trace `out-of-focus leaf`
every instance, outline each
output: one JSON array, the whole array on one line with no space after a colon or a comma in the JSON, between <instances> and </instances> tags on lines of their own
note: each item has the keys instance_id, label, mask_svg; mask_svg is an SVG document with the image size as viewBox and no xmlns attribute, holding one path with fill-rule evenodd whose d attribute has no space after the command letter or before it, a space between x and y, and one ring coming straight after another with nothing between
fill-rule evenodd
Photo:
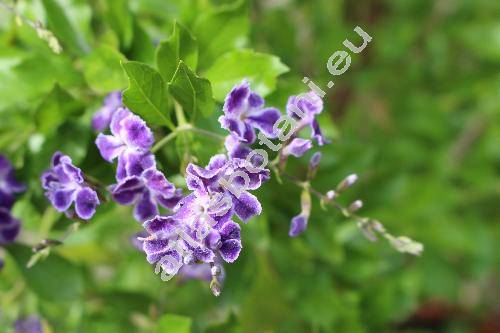
<instances>
[{"instance_id":1,"label":"out-of-focus leaf","mask_svg":"<svg viewBox=\"0 0 500 333\"><path fill-rule=\"evenodd\" d=\"M132 59L146 63L153 66L155 54L155 49L151 38L138 21L134 21L134 30L133 34L134 38L127 54L129 55L131 59Z\"/></svg>"},{"instance_id":2,"label":"out-of-focus leaf","mask_svg":"<svg viewBox=\"0 0 500 333\"><path fill-rule=\"evenodd\" d=\"M125 61L125 57L121 53L110 46L102 44L91 52L83 61L84 67L84 74L87 82L91 88L99 92L109 92L115 90L122 89L126 86L127 78L121 67L120 62Z\"/></svg>"},{"instance_id":3,"label":"out-of-focus leaf","mask_svg":"<svg viewBox=\"0 0 500 333\"><path fill-rule=\"evenodd\" d=\"M238 0L231 4L223 5L199 17L194 26L194 33L199 43L200 49L200 68L206 68L217 59L217 57L228 51L246 46L249 30L249 19L248 6L245 0Z\"/></svg>"},{"instance_id":4,"label":"out-of-focus leaf","mask_svg":"<svg viewBox=\"0 0 500 333\"><path fill-rule=\"evenodd\" d=\"M175 22L171 36L166 40L160 43L157 49L156 56L156 62L158 70L166 81L170 81L176 72L176 71L181 60L188 66L195 71L197 66L198 58L198 46L196 40L193 38L188 30L177 22Z\"/></svg>"},{"instance_id":5,"label":"out-of-focus leaf","mask_svg":"<svg viewBox=\"0 0 500 333\"><path fill-rule=\"evenodd\" d=\"M129 79L129 87L123 92L123 102L127 107L145 119L149 124L162 125L171 125L171 121L169 115L170 106L169 102L167 86L160 74L156 70L145 64L138 62L131 61L121 63Z\"/></svg>"},{"instance_id":6,"label":"out-of-focus leaf","mask_svg":"<svg viewBox=\"0 0 500 333\"><path fill-rule=\"evenodd\" d=\"M88 48L88 47L82 36L77 32L65 13L63 7L55 0L42 0L43 5L47 16L49 28L64 45L69 47L74 52L80 54L84 53Z\"/></svg>"},{"instance_id":7,"label":"out-of-focus leaf","mask_svg":"<svg viewBox=\"0 0 500 333\"><path fill-rule=\"evenodd\" d=\"M168 86L170 93L183 108L185 114L192 118L194 118L197 112L201 112L206 117L210 116L213 111L214 105L214 101L212 95L212 90L210 82L206 79L198 77L183 61L180 61L177 70Z\"/></svg>"},{"instance_id":8,"label":"out-of-focus leaf","mask_svg":"<svg viewBox=\"0 0 500 333\"><path fill-rule=\"evenodd\" d=\"M75 114L79 111L83 110L83 105L58 85L56 84L50 93L43 101L36 111L35 116L38 130L46 135L51 133L55 129L68 117Z\"/></svg>"},{"instance_id":9,"label":"out-of-focus leaf","mask_svg":"<svg viewBox=\"0 0 500 333\"><path fill-rule=\"evenodd\" d=\"M27 247L16 244L12 244L6 247L7 251L12 255L24 277L28 286L40 297L49 301L69 301L81 297L84 287L83 277L80 268L55 253L51 253L47 258L38 262L35 266L28 268L26 266L33 252Z\"/></svg>"},{"instance_id":10,"label":"out-of-focus leaf","mask_svg":"<svg viewBox=\"0 0 500 333\"><path fill-rule=\"evenodd\" d=\"M251 50L236 50L228 53L219 58L207 71L205 75L211 82L216 100L223 101L225 97L234 85L239 83L244 79L248 79L254 89L259 93L265 96L272 92L276 86L276 78L289 70L287 66L282 63L279 58L271 55L255 52Z\"/></svg>"},{"instance_id":11,"label":"out-of-focus leaf","mask_svg":"<svg viewBox=\"0 0 500 333\"><path fill-rule=\"evenodd\" d=\"M191 318L183 316L172 314L164 314L159 320L155 332L158 333L189 333L191 330Z\"/></svg>"},{"instance_id":12,"label":"out-of-focus leaf","mask_svg":"<svg viewBox=\"0 0 500 333\"><path fill-rule=\"evenodd\" d=\"M133 19L132 15L128 6L128 1L124 0L113 0L106 2L107 8L106 13L106 17L107 21L115 33L119 36L122 45L126 50L131 44L134 36L133 23Z\"/></svg>"}]
</instances>

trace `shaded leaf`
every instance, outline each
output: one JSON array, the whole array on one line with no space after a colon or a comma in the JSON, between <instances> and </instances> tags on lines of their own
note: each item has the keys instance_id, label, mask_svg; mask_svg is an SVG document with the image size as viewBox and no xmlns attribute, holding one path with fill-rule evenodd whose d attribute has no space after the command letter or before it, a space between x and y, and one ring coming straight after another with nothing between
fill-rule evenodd
<instances>
[{"instance_id":1,"label":"shaded leaf","mask_svg":"<svg viewBox=\"0 0 500 333\"><path fill-rule=\"evenodd\" d=\"M196 112L201 112L206 117L210 116L214 107L214 101L212 95L212 90L210 82L207 79L198 77L183 61L181 61L174 76L168 86L171 94L175 99L183 108L185 114L194 119Z\"/></svg>"},{"instance_id":2,"label":"shaded leaf","mask_svg":"<svg viewBox=\"0 0 500 333\"><path fill-rule=\"evenodd\" d=\"M198 59L198 46L196 40L193 38L188 30L177 22L175 22L174 25L172 35L166 40L160 43L157 49L156 56L156 62L158 70L166 81L170 81L174 75L178 67L179 61L183 61L188 66L194 70L196 70Z\"/></svg>"},{"instance_id":3,"label":"shaded leaf","mask_svg":"<svg viewBox=\"0 0 500 333\"><path fill-rule=\"evenodd\" d=\"M83 109L83 105L58 85L56 84L52 90L42 102L36 111L35 116L38 130L45 134L49 134L55 130L58 126L66 120L66 118L77 113Z\"/></svg>"},{"instance_id":4,"label":"shaded leaf","mask_svg":"<svg viewBox=\"0 0 500 333\"><path fill-rule=\"evenodd\" d=\"M233 86L239 83L244 79L249 80L255 90L264 96L274 91L276 84L276 78L280 75L287 72L289 68L281 62L278 57L249 50L238 50L227 53L221 57L209 68L205 74L212 84L214 95L217 101L222 101Z\"/></svg>"},{"instance_id":5,"label":"shaded leaf","mask_svg":"<svg viewBox=\"0 0 500 333\"><path fill-rule=\"evenodd\" d=\"M145 64L138 62L131 61L121 63L129 79L129 87L123 92L123 103L131 110L145 119L150 124L173 126L169 117L169 102L167 86L161 76L156 70Z\"/></svg>"},{"instance_id":6,"label":"shaded leaf","mask_svg":"<svg viewBox=\"0 0 500 333\"><path fill-rule=\"evenodd\" d=\"M199 44L200 50L200 68L206 68L216 60L218 56L236 48L241 48L245 46L247 42L249 31L249 19L248 6L245 0L238 0L231 4L223 5L212 11L208 12L197 20L194 27L194 32Z\"/></svg>"},{"instance_id":7,"label":"shaded leaf","mask_svg":"<svg viewBox=\"0 0 500 333\"><path fill-rule=\"evenodd\" d=\"M57 0L42 0L43 5L46 13L49 28L56 36L60 40L74 52L80 54L85 52L88 48L88 47L82 36L77 32L66 15L64 10Z\"/></svg>"},{"instance_id":8,"label":"shaded leaf","mask_svg":"<svg viewBox=\"0 0 500 333\"><path fill-rule=\"evenodd\" d=\"M90 87L95 90L101 92L109 92L115 90L123 89L125 86L127 81L126 76L121 67L120 62L126 60L124 56L121 53L110 46L103 44L91 52L83 61L85 78Z\"/></svg>"}]
</instances>

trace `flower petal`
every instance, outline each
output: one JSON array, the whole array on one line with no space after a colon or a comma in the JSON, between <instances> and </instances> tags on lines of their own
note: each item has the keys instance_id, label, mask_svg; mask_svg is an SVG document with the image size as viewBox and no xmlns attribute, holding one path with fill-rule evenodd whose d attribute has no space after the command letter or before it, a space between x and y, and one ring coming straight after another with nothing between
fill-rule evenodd
<instances>
[{"instance_id":1,"label":"flower petal","mask_svg":"<svg viewBox=\"0 0 500 333\"><path fill-rule=\"evenodd\" d=\"M306 153L311 147L312 149L312 144L310 140L308 140L300 138L294 138L283 150L283 155L288 156L288 155L292 155L296 157L300 157Z\"/></svg>"},{"instance_id":2,"label":"flower petal","mask_svg":"<svg viewBox=\"0 0 500 333\"><path fill-rule=\"evenodd\" d=\"M73 189L65 190L67 189L60 189L62 190L57 190L49 194L49 198L53 205L59 212L63 212L67 210L75 199L75 190Z\"/></svg>"},{"instance_id":3,"label":"flower petal","mask_svg":"<svg viewBox=\"0 0 500 333\"><path fill-rule=\"evenodd\" d=\"M234 87L231 91L226 97L223 109L224 113L231 114L240 114L241 110L245 105L246 101L250 94L250 88L248 82L244 81L243 83Z\"/></svg>"},{"instance_id":4,"label":"flower petal","mask_svg":"<svg viewBox=\"0 0 500 333\"><path fill-rule=\"evenodd\" d=\"M249 112L247 118L250 123L255 127L262 131L266 136L271 137L277 137L273 130L274 124L280 119L281 115L280 111L275 108L266 108Z\"/></svg>"},{"instance_id":5,"label":"flower petal","mask_svg":"<svg viewBox=\"0 0 500 333\"><path fill-rule=\"evenodd\" d=\"M95 214L96 208L100 203L96 192L88 187L83 187L77 192L75 200L75 210L77 215L82 219L87 220L91 218Z\"/></svg>"},{"instance_id":6,"label":"flower petal","mask_svg":"<svg viewBox=\"0 0 500 333\"><path fill-rule=\"evenodd\" d=\"M150 191L144 191L142 196L136 204L134 211L134 216L136 220L141 222L153 217L158 214L158 208L156 203L152 199Z\"/></svg>"},{"instance_id":7,"label":"flower petal","mask_svg":"<svg viewBox=\"0 0 500 333\"><path fill-rule=\"evenodd\" d=\"M219 250L220 254L224 261L231 263L235 261L238 257L241 251L242 247L241 243L239 240L233 239L229 239L231 240L224 241L221 246Z\"/></svg>"},{"instance_id":8,"label":"flower petal","mask_svg":"<svg viewBox=\"0 0 500 333\"><path fill-rule=\"evenodd\" d=\"M144 182L138 177L135 176L126 178L116 185L111 188L111 192L113 200L122 205L129 205L137 201L142 194L144 190Z\"/></svg>"},{"instance_id":9,"label":"flower petal","mask_svg":"<svg viewBox=\"0 0 500 333\"><path fill-rule=\"evenodd\" d=\"M308 221L307 217L301 214L294 217L293 218L291 222L289 233L290 238L291 237L295 237L299 235L303 232L304 232L307 227Z\"/></svg>"},{"instance_id":10,"label":"flower petal","mask_svg":"<svg viewBox=\"0 0 500 333\"><path fill-rule=\"evenodd\" d=\"M101 155L106 161L111 162L120 155L120 153L125 149L123 142L119 139L113 136L100 133L97 137L95 143L99 150Z\"/></svg>"},{"instance_id":11,"label":"flower petal","mask_svg":"<svg viewBox=\"0 0 500 333\"><path fill-rule=\"evenodd\" d=\"M236 214L242 221L246 222L252 217L261 213L262 209L261 205L257 198L254 195L247 192L242 192L238 198L236 196L232 195L234 206L234 210Z\"/></svg>"}]
</instances>

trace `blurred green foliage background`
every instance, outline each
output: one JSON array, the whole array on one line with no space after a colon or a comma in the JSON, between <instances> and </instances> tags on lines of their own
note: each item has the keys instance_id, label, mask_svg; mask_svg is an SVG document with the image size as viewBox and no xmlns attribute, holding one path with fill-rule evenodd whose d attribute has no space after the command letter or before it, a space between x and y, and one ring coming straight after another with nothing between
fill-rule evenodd
<instances>
[{"instance_id":1,"label":"blurred green foliage background","mask_svg":"<svg viewBox=\"0 0 500 333\"><path fill-rule=\"evenodd\" d=\"M356 0L263 0L259 1L203 0L105 0L19 1L16 8L27 18L44 22L61 42L64 52L57 56L27 23L18 27L15 16L0 6L0 151L12 159L30 190L17 202L13 213L24 221L20 244L33 245L45 237L62 235L70 222L47 206L37 179L55 149L64 150L89 174L112 182L112 167L102 161L93 143L96 134L90 129L90 118L108 91L127 88L127 79L118 61L128 59L154 64L154 45L170 35L174 19L188 27L198 39L200 48L199 73L203 73L226 52L243 47L278 56L291 70L278 78L276 89L265 100L283 110L288 96L306 89L300 80L307 75L323 88L332 78L325 67L328 57L342 46L343 39L357 40L353 28L359 25L374 38L366 49L354 57L347 73L334 78L335 86L329 91L320 123L333 143L321 148L323 160L313 186L324 193L353 171L360 175L360 182L341 199L347 203L360 197L365 203L363 214L377 218L395 234L404 234L425 244L423 256L415 258L395 252L386 242L367 242L354 223L332 209L324 212L315 201L308 231L293 240L287 235L290 218L299 212L299 188L272 180L258 192L265 214L243 226L244 250L237 263L226 266L227 278L222 295L215 299L204 281L162 282L140 252L132 247L128 238L140 229L127 207L102 206L93 220L72 235L46 259L29 270L24 267L30 255L28 248L18 245L3 254L7 263L0 275L0 332L9 332L14 319L34 313L43 318L47 332L340 332L345 333L378 332L499 332L500 157L500 2L488 0ZM181 142L159 155L168 178L180 171L187 148L203 162L216 148L205 142ZM222 29L204 25L208 15L219 9ZM205 128L216 128L220 104L213 117L203 120ZM306 160L290 165L299 176L308 165Z\"/></svg>"}]
</instances>

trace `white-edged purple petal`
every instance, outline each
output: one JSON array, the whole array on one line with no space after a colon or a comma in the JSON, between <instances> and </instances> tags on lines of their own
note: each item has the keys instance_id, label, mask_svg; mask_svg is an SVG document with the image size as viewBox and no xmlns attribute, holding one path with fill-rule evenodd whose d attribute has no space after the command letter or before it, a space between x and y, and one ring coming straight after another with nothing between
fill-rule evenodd
<instances>
[{"instance_id":1,"label":"white-edged purple petal","mask_svg":"<svg viewBox=\"0 0 500 333\"><path fill-rule=\"evenodd\" d=\"M81 218L85 220L89 219L95 214L96 208L100 203L96 192L88 187L83 187L76 193L75 204L75 211L77 215Z\"/></svg>"},{"instance_id":2,"label":"white-edged purple petal","mask_svg":"<svg viewBox=\"0 0 500 333\"><path fill-rule=\"evenodd\" d=\"M154 202L150 192L148 191L144 191L135 206L133 214L137 221L144 221L158 215L158 208L156 203Z\"/></svg>"},{"instance_id":3,"label":"white-edged purple petal","mask_svg":"<svg viewBox=\"0 0 500 333\"><path fill-rule=\"evenodd\" d=\"M114 136L110 135L105 135L101 133L96 137L95 143L100 152L101 155L106 161L111 162L116 158L124 151L125 147L122 141L118 138Z\"/></svg>"},{"instance_id":4,"label":"white-edged purple petal","mask_svg":"<svg viewBox=\"0 0 500 333\"><path fill-rule=\"evenodd\" d=\"M155 234L159 238L165 239L169 239L173 236L177 236L180 225L178 221L174 217L170 216L162 216L158 215L150 219L143 223L143 227L151 234Z\"/></svg>"},{"instance_id":5,"label":"white-edged purple petal","mask_svg":"<svg viewBox=\"0 0 500 333\"><path fill-rule=\"evenodd\" d=\"M234 206L234 210L236 214L242 221L246 222L252 217L256 215L260 215L262 208L260 203L254 195L244 191L240 193L238 199L236 196L232 195Z\"/></svg>"},{"instance_id":6,"label":"white-edged purple petal","mask_svg":"<svg viewBox=\"0 0 500 333\"><path fill-rule=\"evenodd\" d=\"M223 108L224 112L230 114L239 114L242 108L246 106L247 100L250 94L250 88L248 82L245 81L239 85L235 86L231 91L226 97L225 102Z\"/></svg>"},{"instance_id":7,"label":"white-edged purple petal","mask_svg":"<svg viewBox=\"0 0 500 333\"><path fill-rule=\"evenodd\" d=\"M253 110L248 113L247 116L248 121L255 127L264 133L268 137L273 138L277 136L273 131L273 127L280 118L281 114L279 110L275 108L264 108L266 109Z\"/></svg>"},{"instance_id":8,"label":"white-edged purple petal","mask_svg":"<svg viewBox=\"0 0 500 333\"><path fill-rule=\"evenodd\" d=\"M131 111L126 108L118 108L113 115L111 120L110 127L111 132L113 136L118 137L120 137L120 133L122 128L122 121L133 114Z\"/></svg>"},{"instance_id":9,"label":"white-edged purple petal","mask_svg":"<svg viewBox=\"0 0 500 333\"><path fill-rule=\"evenodd\" d=\"M75 189L60 189L49 193L49 198L52 204L56 209L57 211L62 212L66 211L71 205L75 199Z\"/></svg>"},{"instance_id":10,"label":"white-edged purple petal","mask_svg":"<svg viewBox=\"0 0 500 333\"><path fill-rule=\"evenodd\" d=\"M111 193L113 200L122 205L129 205L134 203L141 197L144 190L144 183L141 178L134 176L126 178L119 183L111 188Z\"/></svg>"},{"instance_id":11,"label":"white-edged purple petal","mask_svg":"<svg viewBox=\"0 0 500 333\"><path fill-rule=\"evenodd\" d=\"M144 120L139 117L135 115L129 115L120 121L120 136L127 146L132 147L138 149L146 150L150 149L154 141L153 133L146 124Z\"/></svg>"},{"instance_id":12,"label":"white-edged purple petal","mask_svg":"<svg viewBox=\"0 0 500 333\"><path fill-rule=\"evenodd\" d=\"M238 257L242 249L241 240L231 239L230 240L224 241L219 249L219 252L223 260L229 263L233 263Z\"/></svg>"}]
</instances>

